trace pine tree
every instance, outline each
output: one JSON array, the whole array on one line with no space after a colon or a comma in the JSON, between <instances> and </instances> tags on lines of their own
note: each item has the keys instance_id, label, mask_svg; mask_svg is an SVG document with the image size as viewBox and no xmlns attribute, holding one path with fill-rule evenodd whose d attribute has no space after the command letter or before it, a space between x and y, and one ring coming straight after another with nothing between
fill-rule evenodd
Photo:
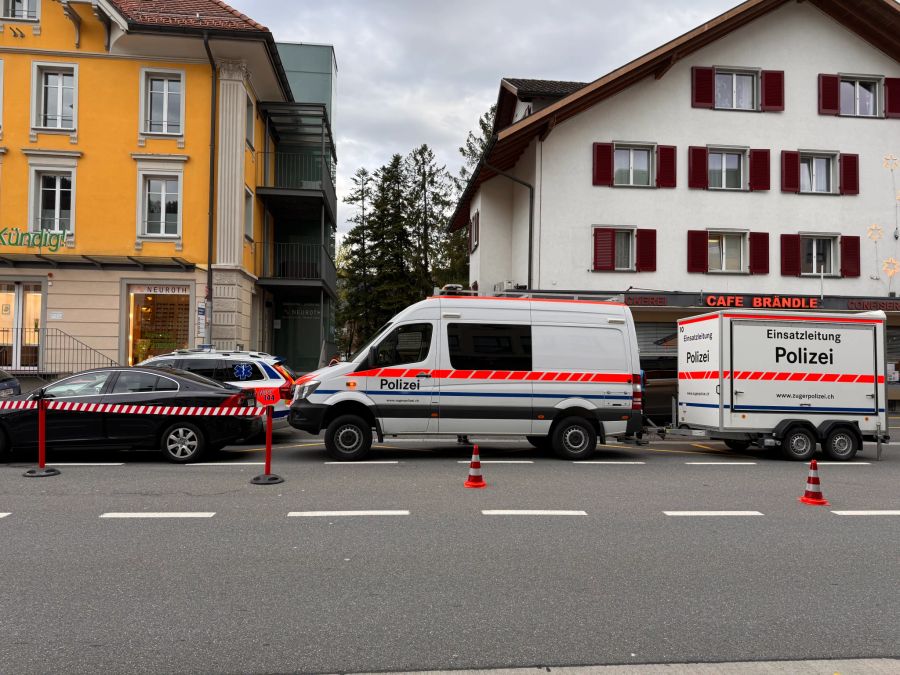
<instances>
[{"instance_id":1,"label":"pine tree","mask_svg":"<svg viewBox=\"0 0 900 675\"><path fill-rule=\"evenodd\" d=\"M477 132L470 130L463 146L459 146L459 151L463 158L464 163L459 172L458 177L454 180L461 195L472 175L472 171L481 159L488 142L492 136L494 121L496 113L496 103L479 118Z\"/></svg>"},{"instance_id":2,"label":"pine tree","mask_svg":"<svg viewBox=\"0 0 900 675\"><path fill-rule=\"evenodd\" d=\"M430 294L446 266L446 246L448 217L453 195L453 188L449 173L444 166L438 166L434 152L424 144L409 153L404 162L406 175L409 210L409 227L413 241L417 247L414 275L418 286L423 295Z\"/></svg>"},{"instance_id":3,"label":"pine tree","mask_svg":"<svg viewBox=\"0 0 900 675\"><path fill-rule=\"evenodd\" d=\"M344 200L347 204L358 207L356 213L348 221L355 224L344 239L337 257L338 268L339 304L337 315L337 323L341 330L341 349L346 353L351 353L381 325L370 310L369 297L374 278L373 253L370 225L372 206L373 178L366 168L359 168L351 179L353 188Z\"/></svg>"}]
</instances>

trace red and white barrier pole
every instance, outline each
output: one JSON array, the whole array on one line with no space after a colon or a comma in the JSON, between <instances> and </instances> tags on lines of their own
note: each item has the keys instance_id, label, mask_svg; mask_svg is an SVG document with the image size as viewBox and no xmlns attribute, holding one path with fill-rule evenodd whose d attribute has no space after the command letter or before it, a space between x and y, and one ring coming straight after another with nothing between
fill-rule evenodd
<instances>
[{"instance_id":1,"label":"red and white barrier pole","mask_svg":"<svg viewBox=\"0 0 900 675\"><path fill-rule=\"evenodd\" d=\"M277 475L271 473L272 434L273 415L274 411L274 405L268 404L266 407L266 426L265 473L254 477L251 481L252 484L261 485L267 485L278 484L284 482L283 478ZM273 390L277 393L279 390Z\"/></svg>"},{"instance_id":2,"label":"red and white barrier pole","mask_svg":"<svg viewBox=\"0 0 900 675\"><path fill-rule=\"evenodd\" d=\"M26 471L23 475L26 477L46 477L58 475L61 473L57 468L46 468L46 413L49 402L40 395L37 401L38 415L38 467Z\"/></svg>"}]
</instances>

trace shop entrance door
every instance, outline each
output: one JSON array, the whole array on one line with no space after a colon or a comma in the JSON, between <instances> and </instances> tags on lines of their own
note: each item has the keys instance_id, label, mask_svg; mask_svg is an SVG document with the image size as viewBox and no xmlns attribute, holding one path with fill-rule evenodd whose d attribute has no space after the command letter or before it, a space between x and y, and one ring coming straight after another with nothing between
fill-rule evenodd
<instances>
[{"instance_id":1,"label":"shop entrance door","mask_svg":"<svg viewBox=\"0 0 900 675\"><path fill-rule=\"evenodd\" d=\"M42 291L40 283L0 283L0 368L16 371L39 370L41 353L42 331L41 321L42 299Z\"/></svg>"}]
</instances>

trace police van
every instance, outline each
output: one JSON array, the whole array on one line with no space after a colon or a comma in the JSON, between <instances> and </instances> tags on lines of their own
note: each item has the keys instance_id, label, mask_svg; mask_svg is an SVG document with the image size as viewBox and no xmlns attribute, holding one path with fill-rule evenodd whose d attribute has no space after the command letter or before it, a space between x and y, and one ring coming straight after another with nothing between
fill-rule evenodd
<instances>
[{"instance_id":1,"label":"police van","mask_svg":"<svg viewBox=\"0 0 900 675\"><path fill-rule=\"evenodd\" d=\"M410 434L472 434L525 435L534 446L552 448L561 458L585 459L595 452L597 441L640 431L642 394L636 332L629 307L619 302L549 298L446 295L425 299L400 312L349 360L335 363L298 379L288 421L293 427L315 434L325 431L326 451L337 460L359 460L369 453L374 436Z\"/></svg>"}]
</instances>

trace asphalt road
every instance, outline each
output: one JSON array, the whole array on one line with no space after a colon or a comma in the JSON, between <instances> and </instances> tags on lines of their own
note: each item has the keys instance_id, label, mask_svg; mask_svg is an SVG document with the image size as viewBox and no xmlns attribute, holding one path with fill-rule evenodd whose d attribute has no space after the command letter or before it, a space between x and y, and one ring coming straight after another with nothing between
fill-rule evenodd
<instances>
[{"instance_id":1,"label":"asphalt road","mask_svg":"<svg viewBox=\"0 0 900 675\"><path fill-rule=\"evenodd\" d=\"M801 505L807 467L761 451L736 456L715 443L654 443L647 447L600 447L592 464L560 461L516 439L486 440L480 445L487 490L464 490L467 450L450 441L388 440L369 463L330 464L317 438L281 432L273 469L287 480L279 486L251 486L248 479L261 471L262 452L253 446L230 448L203 465L170 466L153 453L50 455L63 475L40 480L21 477L31 458L18 456L0 467L0 522L0 672L335 672L575 665L900 657L900 445L887 446L879 463L869 447L853 463L819 465L827 508ZM699 511L755 512L760 515L665 515ZM898 514L838 515L834 511L894 511ZM485 514L512 510L538 511L532 514ZM346 511L393 512L350 516Z\"/></svg>"}]
</instances>

